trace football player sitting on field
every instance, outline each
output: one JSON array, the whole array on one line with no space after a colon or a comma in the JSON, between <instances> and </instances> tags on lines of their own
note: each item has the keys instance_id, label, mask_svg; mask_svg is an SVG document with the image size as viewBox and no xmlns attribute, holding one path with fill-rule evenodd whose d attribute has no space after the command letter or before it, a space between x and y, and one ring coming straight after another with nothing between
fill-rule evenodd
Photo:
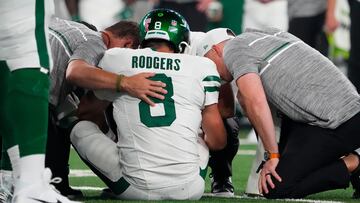
<instances>
[{"instance_id":1,"label":"football player sitting on field","mask_svg":"<svg viewBox=\"0 0 360 203\"><path fill-rule=\"evenodd\" d=\"M152 71L157 74L151 79L166 83L167 93L164 100L154 99L156 106L150 106L146 103L125 93L117 93L105 91L98 91L94 94L101 99L105 99L113 102L113 114L117 127L117 144L104 135L97 125L89 121L81 121L72 129L71 140L75 148L81 157L104 182L119 199L156 200L168 199L191 200L200 199L204 192L205 185L204 176L208 158L208 148L212 150L220 150L226 145L226 132L217 106L220 83L220 79L214 63L205 58L181 54L189 40L189 26L183 17L174 11L162 9L149 12L140 23L141 49L136 50L120 48L111 49L106 52L99 66L105 70L119 74L118 83L121 83L123 75L128 76L143 72ZM197 135L201 125L204 132L203 138Z\"/></svg>"}]
</instances>

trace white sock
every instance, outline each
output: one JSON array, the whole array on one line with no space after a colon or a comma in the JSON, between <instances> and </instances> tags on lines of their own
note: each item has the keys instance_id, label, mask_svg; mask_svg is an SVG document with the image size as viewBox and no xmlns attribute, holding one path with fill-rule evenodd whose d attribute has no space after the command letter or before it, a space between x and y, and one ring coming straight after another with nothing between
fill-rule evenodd
<instances>
[{"instance_id":1,"label":"white sock","mask_svg":"<svg viewBox=\"0 0 360 203\"><path fill-rule=\"evenodd\" d=\"M7 152L9 156L13 171L13 177L15 178L19 178L20 174L20 168L19 164L20 156L19 147L20 146L16 145L7 150Z\"/></svg>"},{"instance_id":2,"label":"white sock","mask_svg":"<svg viewBox=\"0 0 360 203\"><path fill-rule=\"evenodd\" d=\"M32 155L28 155L20 158L19 162L20 170L20 178L19 176L20 181L27 183L33 183L42 180L45 167L45 154L34 154Z\"/></svg>"}]
</instances>

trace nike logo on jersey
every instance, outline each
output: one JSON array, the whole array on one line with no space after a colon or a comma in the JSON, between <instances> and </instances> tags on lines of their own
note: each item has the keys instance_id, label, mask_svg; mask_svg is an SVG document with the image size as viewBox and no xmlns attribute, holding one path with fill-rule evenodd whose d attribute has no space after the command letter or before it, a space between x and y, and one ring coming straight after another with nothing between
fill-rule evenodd
<instances>
[{"instance_id":1,"label":"nike logo on jersey","mask_svg":"<svg viewBox=\"0 0 360 203\"><path fill-rule=\"evenodd\" d=\"M52 202L48 201L47 201L35 198L29 198L39 202L44 203L62 203L62 202L58 200L56 202L50 201Z\"/></svg>"}]
</instances>

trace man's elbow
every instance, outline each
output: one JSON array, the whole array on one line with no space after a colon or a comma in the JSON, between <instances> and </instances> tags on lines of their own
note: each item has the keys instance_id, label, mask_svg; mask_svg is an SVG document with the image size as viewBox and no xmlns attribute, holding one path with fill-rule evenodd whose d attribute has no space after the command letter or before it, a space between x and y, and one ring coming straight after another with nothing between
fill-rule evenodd
<instances>
[{"instance_id":1,"label":"man's elbow","mask_svg":"<svg viewBox=\"0 0 360 203\"><path fill-rule=\"evenodd\" d=\"M77 79L78 81L80 77L79 71L76 70L78 69L74 66L69 66L66 71L65 77L68 82L72 83L76 83Z\"/></svg>"},{"instance_id":2,"label":"man's elbow","mask_svg":"<svg viewBox=\"0 0 360 203\"><path fill-rule=\"evenodd\" d=\"M70 67L67 67L65 77L67 81L69 81L73 80L74 76L74 71L72 66L68 66Z\"/></svg>"}]
</instances>

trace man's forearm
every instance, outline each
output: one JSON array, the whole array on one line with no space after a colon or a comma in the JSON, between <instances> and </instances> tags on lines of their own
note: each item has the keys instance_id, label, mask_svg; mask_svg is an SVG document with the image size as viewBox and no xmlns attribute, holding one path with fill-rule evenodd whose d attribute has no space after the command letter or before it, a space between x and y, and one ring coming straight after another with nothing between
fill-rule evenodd
<instances>
[{"instance_id":1,"label":"man's forearm","mask_svg":"<svg viewBox=\"0 0 360 203\"><path fill-rule=\"evenodd\" d=\"M165 88L166 84L160 81L154 81L150 79L156 73L139 73L135 75L129 76L118 75L115 73L108 72L91 65L87 64L84 60L74 60L69 63L66 72L66 80L75 85L84 88L93 90L97 90L104 89L109 90L126 92L130 95L138 98L144 101L153 107L156 104L149 98L152 97L162 100L167 92Z\"/></svg>"},{"instance_id":2,"label":"man's forearm","mask_svg":"<svg viewBox=\"0 0 360 203\"><path fill-rule=\"evenodd\" d=\"M266 106L256 105L258 106L250 107L252 109L246 109L247 114L250 121L256 130L262 141L264 146L264 149L273 153L277 153L278 151L278 146L275 137L275 129L273 123L272 117L269 108L268 110Z\"/></svg>"},{"instance_id":3,"label":"man's forearm","mask_svg":"<svg viewBox=\"0 0 360 203\"><path fill-rule=\"evenodd\" d=\"M70 63L66 72L66 79L73 84L80 87L93 90L104 89L112 90L116 90L116 83L118 75L114 73L108 72L103 70L87 64L88 63L84 62L79 61L77 62L73 61L75 62L70 62Z\"/></svg>"},{"instance_id":4,"label":"man's forearm","mask_svg":"<svg viewBox=\"0 0 360 203\"><path fill-rule=\"evenodd\" d=\"M265 149L273 153L278 153L278 146L275 137L275 130L271 113L264 90L262 84L260 77L254 73L249 73L239 78L236 82L239 89L239 96L242 106L243 106L247 116L259 135L263 143Z\"/></svg>"}]
</instances>

